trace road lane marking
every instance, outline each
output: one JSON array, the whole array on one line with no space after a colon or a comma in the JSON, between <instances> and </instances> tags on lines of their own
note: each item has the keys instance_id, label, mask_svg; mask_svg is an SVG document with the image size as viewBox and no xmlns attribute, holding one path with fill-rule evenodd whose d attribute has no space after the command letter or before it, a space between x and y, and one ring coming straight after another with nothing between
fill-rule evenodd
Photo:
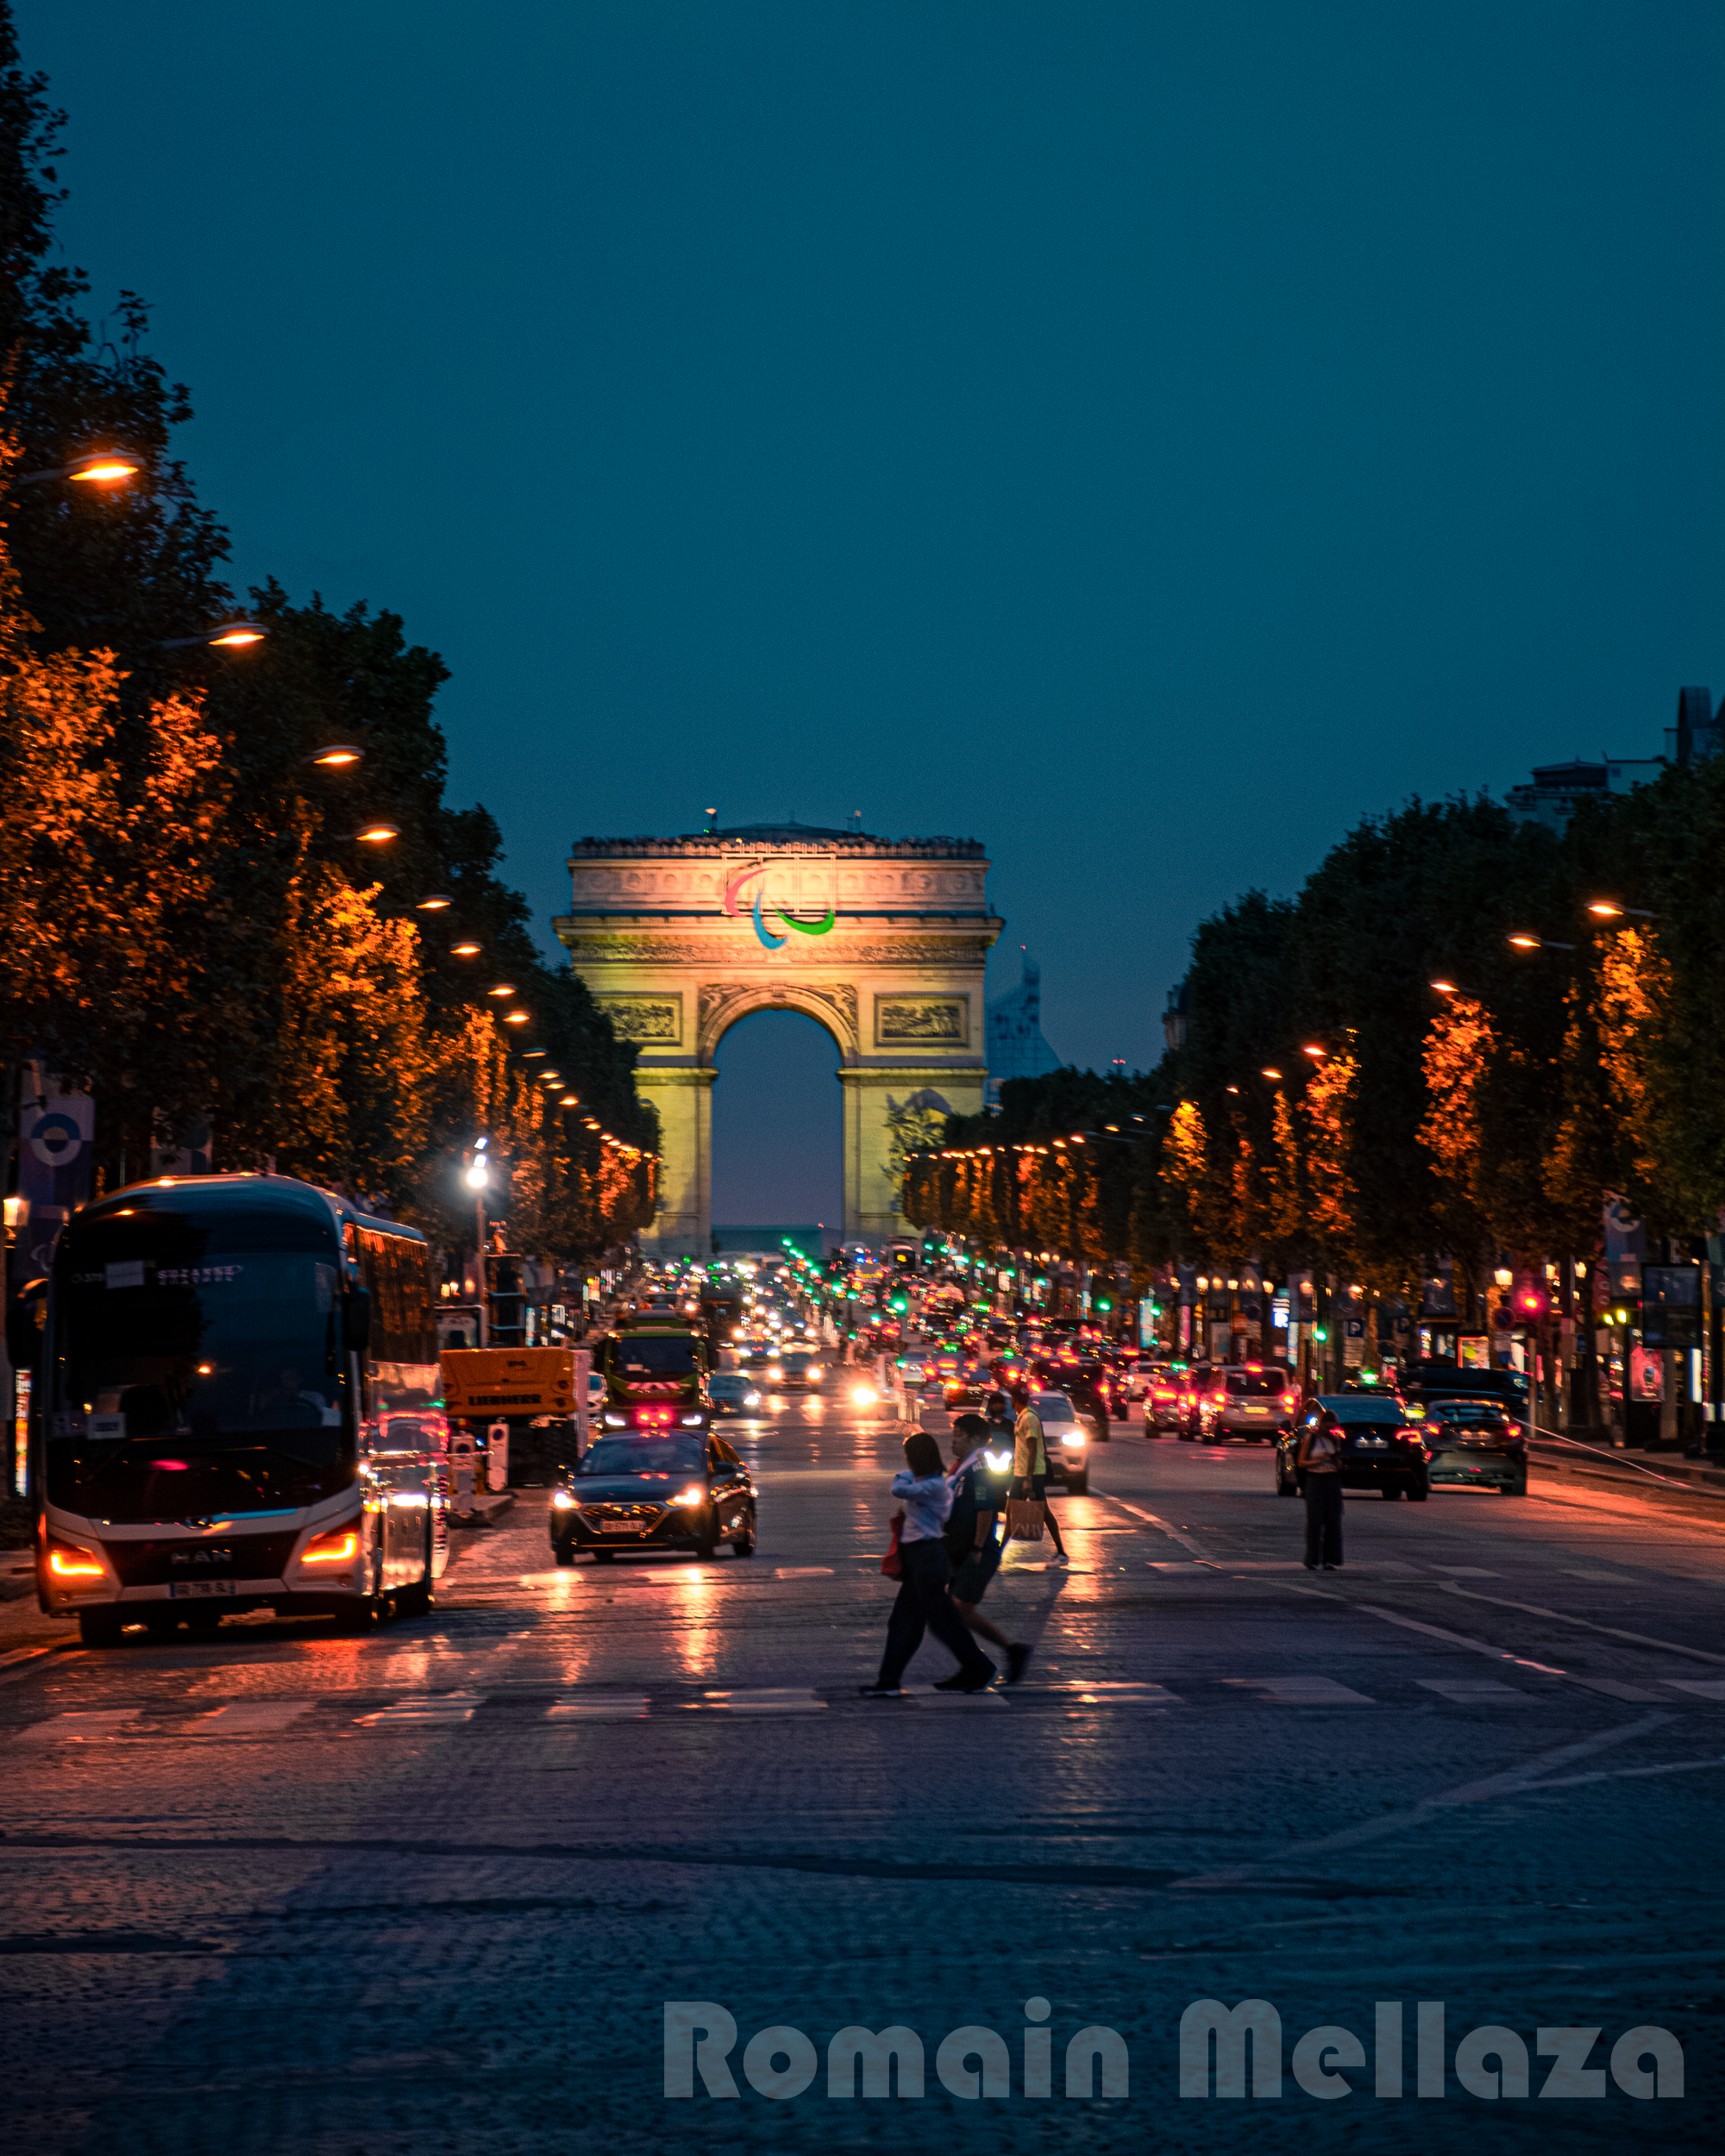
<instances>
[{"instance_id":1,"label":"road lane marking","mask_svg":"<svg viewBox=\"0 0 1725 2156\"><path fill-rule=\"evenodd\" d=\"M300 1716L311 1711L317 1702L312 1700L243 1701L225 1705L189 1724L185 1733L224 1737L244 1737L266 1733L285 1727Z\"/></svg>"},{"instance_id":2,"label":"road lane marking","mask_svg":"<svg viewBox=\"0 0 1725 2156\"><path fill-rule=\"evenodd\" d=\"M20 1735L25 1739L69 1741L89 1741L104 1739L137 1720L144 1710L139 1707L112 1710L72 1710L27 1727Z\"/></svg>"},{"instance_id":3,"label":"road lane marking","mask_svg":"<svg viewBox=\"0 0 1725 2156\"><path fill-rule=\"evenodd\" d=\"M1460 1588L1449 1580L1440 1583L1443 1590L1455 1595L1508 1608L1647 1646L1650 1646L1725 1667L1725 1656L1643 1635L1618 1627L1599 1625L1582 1618Z\"/></svg>"},{"instance_id":4,"label":"road lane marking","mask_svg":"<svg viewBox=\"0 0 1725 2156\"><path fill-rule=\"evenodd\" d=\"M1262 1697L1276 1703L1303 1704L1376 1704L1369 1696L1323 1675L1299 1675L1273 1677L1225 1677L1220 1681L1230 1686L1251 1689Z\"/></svg>"},{"instance_id":5,"label":"road lane marking","mask_svg":"<svg viewBox=\"0 0 1725 2156\"><path fill-rule=\"evenodd\" d=\"M1102 1681L1088 1684L1068 1680L1057 1685L1036 1688L1040 1690L1076 1695L1082 1703L1129 1707L1144 1706L1159 1707L1187 1704L1184 1699L1157 1682Z\"/></svg>"},{"instance_id":6,"label":"road lane marking","mask_svg":"<svg viewBox=\"0 0 1725 2156\"><path fill-rule=\"evenodd\" d=\"M650 1713L650 1703L646 1695L561 1695L548 1706L543 1718L548 1721L587 1721L647 1719Z\"/></svg>"},{"instance_id":7,"label":"road lane marking","mask_svg":"<svg viewBox=\"0 0 1725 2156\"><path fill-rule=\"evenodd\" d=\"M1199 1873L1170 1883L1175 1888L1209 1890L1231 1886L1262 1872L1281 1871L1292 1860L1408 1833L1447 1809L1518 1793L1551 1771L1579 1758L1647 1734L1674 1719L1670 1714L1654 1714L1535 1756L1519 1767L1502 1771L1429 1796L1404 1809L1380 1814L1327 1836L1287 1846L1272 1858Z\"/></svg>"},{"instance_id":8,"label":"road lane marking","mask_svg":"<svg viewBox=\"0 0 1725 2156\"><path fill-rule=\"evenodd\" d=\"M1698 1771L1725 1765L1725 1757L1622 1770L1596 1771L1576 1776L1561 1777L1526 1785L1527 1794L1546 1789L1571 1787L1615 1778L1634 1778Z\"/></svg>"},{"instance_id":9,"label":"road lane marking","mask_svg":"<svg viewBox=\"0 0 1725 2156\"><path fill-rule=\"evenodd\" d=\"M1672 1689L1711 1701L1725 1702L1725 1680L1694 1680L1663 1679L1663 1683Z\"/></svg>"},{"instance_id":10,"label":"road lane marking","mask_svg":"<svg viewBox=\"0 0 1725 2156\"><path fill-rule=\"evenodd\" d=\"M479 1694L460 1693L410 1699L354 1718L357 1724L367 1727L383 1727L406 1724L453 1724L468 1721L480 1702Z\"/></svg>"},{"instance_id":11,"label":"road lane marking","mask_svg":"<svg viewBox=\"0 0 1725 2156\"><path fill-rule=\"evenodd\" d=\"M692 1708L743 1714L800 1713L825 1710L830 1703L818 1697L811 1688L753 1688L707 1693L701 1701L686 1703Z\"/></svg>"},{"instance_id":12,"label":"road lane marking","mask_svg":"<svg viewBox=\"0 0 1725 2156\"><path fill-rule=\"evenodd\" d=\"M1456 1703L1510 1702L1526 1699L1530 1695L1521 1690L1489 1679L1428 1679L1415 1680L1419 1686Z\"/></svg>"},{"instance_id":13,"label":"road lane marking","mask_svg":"<svg viewBox=\"0 0 1725 2156\"><path fill-rule=\"evenodd\" d=\"M774 1576L781 1579L834 1576L835 1568L824 1566L776 1567Z\"/></svg>"}]
</instances>

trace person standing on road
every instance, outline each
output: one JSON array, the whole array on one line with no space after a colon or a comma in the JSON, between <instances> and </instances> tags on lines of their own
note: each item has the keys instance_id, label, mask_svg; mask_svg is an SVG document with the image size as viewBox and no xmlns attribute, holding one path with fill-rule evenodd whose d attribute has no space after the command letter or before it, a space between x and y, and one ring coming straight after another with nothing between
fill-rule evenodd
<instances>
[{"instance_id":1,"label":"person standing on road","mask_svg":"<svg viewBox=\"0 0 1725 2156\"><path fill-rule=\"evenodd\" d=\"M1314 1416L1304 1427L1296 1454L1296 1468L1303 1476L1303 1491L1306 1507L1306 1537L1305 1569L1339 1570L1342 1564L1342 1519L1343 1500L1339 1460L1339 1442L1334 1433L1324 1426L1320 1417Z\"/></svg>"},{"instance_id":2,"label":"person standing on road","mask_svg":"<svg viewBox=\"0 0 1725 2156\"><path fill-rule=\"evenodd\" d=\"M860 1688L865 1696L897 1696L905 1670L928 1630L956 1656L959 1669L936 1688L969 1692L984 1690L998 1674L954 1609L950 1594L952 1570L944 1532L954 1502L954 1489L945 1475L937 1439L917 1429L903 1439L906 1466L894 1476L889 1489L905 1514L899 1542L900 1587L891 1614L879 1676L873 1685Z\"/></svg>"},{"instance_id":3,"label":"person standing on road","mask_svg":"<svg viewBox=\"0 0 1725 2156\"><path fill-rule=\"evenodd\" d=\"M953 1465L948 1477L954 1488L954 1501L945 1530L949 1556L954 1568L952 1604L969 1630L1002 1649L1007 1657L1007 1684L1016 1683L1022 1677L1032 1651L1028 1643L1013 1642L989 1620L981 1615L978 1606L1000 1565L1001 1551L996 1529L1004 1496L1005 1479L991 1467L986 1451L990 1425L979 1414L965 1413L954 1419L952 1445Z\"/></svg>"},{"instance_id":4,"label":"person standing on road","mask_svg":"<svg viewBox=\"0 0 1725 2156\"><path fill-rule=\"evenodd\" d=\"M1015 1425L1013 1497L1034 1500L1039 1504L1058 1562L1068 1561L1057 1525L1045 1495L1047 1462L1042 1423L1028 1398Z\"/></svg>"}]
</instances>

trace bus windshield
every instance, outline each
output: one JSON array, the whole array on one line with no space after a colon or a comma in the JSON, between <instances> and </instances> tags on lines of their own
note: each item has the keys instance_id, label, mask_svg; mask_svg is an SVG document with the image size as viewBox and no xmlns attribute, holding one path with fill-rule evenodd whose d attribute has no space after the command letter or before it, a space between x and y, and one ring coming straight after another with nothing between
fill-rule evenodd
<instances>
[{"instance_id":1,"label":"bus windshield","mask_svg":"<svg viewBox=\"0 0 1725 2156\"><path fill-rule=\"evenodd\" d=\"M346 1487L354 1477L355 1445L342 1332L338 1260L332 1234L308 1215L199 1218L142 1209L129 1216L101 1216L68 1227L54 1261L54 1349L46 1432L48 1501L84 1515L128 1524L304 1507Z\"/></svg>"},{"instance_id":2,"label":"bus windshield","mask_svg":"<svg viewBox=\"0 0 1725 2156\"><path fill-rule=\"evenodd\" d=\"M627 1379L671 1379L692 1375L696 1368L693 1338L681 1334L624 1335L616 1343L616 1368Z\"/></svg>"}]
</instances>

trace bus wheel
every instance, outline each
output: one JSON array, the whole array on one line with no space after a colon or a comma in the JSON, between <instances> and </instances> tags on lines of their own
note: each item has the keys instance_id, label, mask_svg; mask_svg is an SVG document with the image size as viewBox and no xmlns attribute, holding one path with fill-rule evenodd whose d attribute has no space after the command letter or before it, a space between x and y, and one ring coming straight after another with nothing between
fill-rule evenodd
<instances>
[{"instance_id":1,"label":"bus wheel","mask_svg":"<svg viewBox=\"0 0 1725 2156\"><path fill-rule=\"evenodd\" d=\"M591 1552L592 1561L595 1564L609 1564L613 1561L616 1552L611 1548L594 1548Z\"/></svg>"},{"instance_id":2,"label":"bus wheel","mask_svg":"<svg viewBox=\"0 0 1725 2156\"><path fill-rule=\"evenodd\" d=\"M394 1612L398 1617L405 1618L423 1617L430 1614L433 1605L433 1593L431 1583L427 1579L396 1591L392 1598Z\"/></svg>"},{"instance_id":3,"label":"bus wheel","mask_svg":"<svg viewBox=\"0 0 1725 2156\"><path fill-rule=\"evenodd\" d=\"M218 1604L202 1604L185 1613L184 1621L189 1629L194 1632L209 1632L219 1627L223 1614Z\"/></svg>"},{"instance_id":4,"label":"bus wheel","mask_svg":"<svg viewBox=\"0 0 1725 2156\"><path fill-rule=\"evenodd\" d=\"M81 1643L87 1647L106 1647L119 1645L122 1635L122 1620L117 1609L90 1609L79 1613L78 1622Z\"/></svg>"}]
</instances>

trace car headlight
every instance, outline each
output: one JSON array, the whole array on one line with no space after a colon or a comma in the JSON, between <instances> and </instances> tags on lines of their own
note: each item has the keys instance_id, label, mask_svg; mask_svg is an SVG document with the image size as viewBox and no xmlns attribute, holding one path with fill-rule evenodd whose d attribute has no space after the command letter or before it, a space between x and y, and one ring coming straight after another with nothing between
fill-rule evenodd
<instances>
[{"instance_id":1,"label":"car headlight","mask_svg":"<svg viewBox=\"0 0 1725 2156\"><path fill-rule=\"evenodd\" d=\"M751 1391L743 1396L743 1404L748 1407L755 1407L759 1405L761 1401L761 1396L758 1393Z\"/></svg>"},{"instance_id":2,"label":"car headlight","mask_svg":"<svg viewBox=\"0 0 1725 2156\"><path fill-rule=\"evenodd\" d=\"M701 1415L697 1413L691 1414L686 1414L681 1418L682 1426L699 1426L702 1420Z\"/></svg>"},{"instance_id":3,"label":"car headlight","mask_svg":"<svg viewBox=\"0 0 1725 2156\"><path fill-rule=\"evenodd\" d=\"M609 1428L623 1428L627 1426L627 1418L623 1415L606 1412L604 1417L605 1426Z\"/></svg>"},{"instance_id":4,"label":"car headlight","mask_svg":"<svg viewBox=\"0 0 1725 2156\"><path fill-rule=\"evenodd\" d=\"M1076 1429L1059 1438L1059 1442L1069 1448L1082 1448L1087 1442L1087 1434L1082 1430Z\"/></svg>"},{"instance_id":5,"label":"car headlight","mask_svg":"<svg viewBox=\"0 0 1725 2156\"><path fill-rule=\"evenodd\" d=\"M567 1489L558 1488L553 1490L551 1501L554 1508L561 1510L574 1508L577 1501Z\"/></svg>"},{"instance_id":6,"label":"car headlight","mask_svg":"<svg viewBox=\"0 0 1725 2156\"><path fill-rule=\"evenodd\" d=\"M877 1395L874 1388L865 1384L854 1387L851 1396L854 1404L863 1406L873 1404L877 1401Z\"/></svg>"},{"instance_id":7,"label":"car headlight","mask_svg":"<svg viewBox=\"0 0 1725 2156\"><path fill-rule=\"evenodd\" d=\"M767 1374L769 1382L779 1382L783 1381L784 1374L782 1369L777 1367L769 1369Z\"/></svg>"},{"instance_id":8,"label":"car headlight","mask_svg":"<svg viewBox=\"0 0 1725 2156\"><path fill-rule=\"evenodd\" d=\"M823 1373L819 1365L811 1365L806 1373L809 1381L812 1382L820 1378Z\"/></svg>"},{"instance_id":9,"label":"car headlight","mask_svg":"<svg viewBox=\"0 0 1725 2156\"><path fill-rule=\"evenodd\" d=\"M707 1491L704 1485L692 1484L677 1494L672 1503L678 1507L689 1507L702 1505L706 1501Z\"/></svg>"}]
</instances>

